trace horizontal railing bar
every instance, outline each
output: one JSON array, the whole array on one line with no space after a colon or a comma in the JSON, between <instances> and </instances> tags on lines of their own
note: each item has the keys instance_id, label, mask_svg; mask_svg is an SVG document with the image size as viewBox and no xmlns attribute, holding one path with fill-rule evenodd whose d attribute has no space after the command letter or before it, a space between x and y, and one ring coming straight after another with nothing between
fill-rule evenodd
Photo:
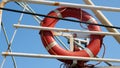
<instances>
[{"instance_id":1,"label":"horizontal railing bar","mask_svg":"<svg viewBox=\"0 0 120 68\"><path fill-rule=\"evenodd\" d=\"M65 7L85 8L85 9L97 9L97 10L105 10L105 11L115 11L115 12L120 12L120 8L116 8L116 7L106 7L106 6L93 6L93 5L84 5L84 4L68 3L68 2L46 1L46 0L8 0L8 1L27 2L27 3L34 3L34 4L45 4L45 5L52 5L52 6L65 6ZM4 0L3 0L4 1ZM6 1L6 0L5 1Z\"/></svg>"},{"instance_id":2,"label":"horizontal railing bar","mask_svg":"<svg viewBox=\"0 0 120 68\"><path fill-rule=\"evenodd\" d=\"M2 52L2 55L5 56L14 56L25 57L38 58L47 58L56 59L54 58L59 59L73 60L83 60L87 61L85 60L89 61L87 60L94 61L101 61L114 62L120 62L120 59L116 59L104 58L97 58L83 57L70 56L66 56L54 55L41 54L37 54L23 53L9 52Z\"/></svg>"},{"instance_id":3,"label":"horizontal railing bar","mask_svg":"<svg viewBox=\"0 0 120 68\"><path fill-rule=\"evenodd\" d=\"M82 33L89 35L87 34L91 34L104 35L120 35L120 33L109 32L105 32L93 31L87 31L83 30L85 31L81 30L72 29L58 28L46 27L38 26L26 25L14 24L13 26L17 28L24 28L31 29L44 30L48 30L57 31L66 32L70 32L75 33L73 32L78 33L84 34Z\"/></svg>"}]
</instances>

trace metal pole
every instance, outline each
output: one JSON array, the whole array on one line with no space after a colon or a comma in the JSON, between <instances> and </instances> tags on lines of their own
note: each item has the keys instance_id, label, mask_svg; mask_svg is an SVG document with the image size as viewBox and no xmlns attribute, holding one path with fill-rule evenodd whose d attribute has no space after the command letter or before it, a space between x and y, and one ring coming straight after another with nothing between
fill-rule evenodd
<instances>
[{"instance_id":1,"label":"metal pole","mask_svg":"<svg viewBox=\"0 0 120 68\"><path fill-rule=\"evenodd\" d=\"M0 10L0 29L1 31L1 27L2 17L2 10ZM3 8L6 3L7 2L2 1L1 3L0 1L0 8Z\"/></svg>"},{"instance_id":2,"label":"metal pole","mask_svg":"<svg viewBox=\"0 0 120 68\"><path fill-rule=\"evenodd\" d=\"M11 1L24 2L30 3L41 4L50 5L54 6L58 6L71 7L80 8L93 9L101 10L110 11L120 12L120 8L111 7L99 6L88 5L80 4L73 3L61 2L53 1L39 0L9 0L7 1Z\"/></svg>"},{"instance_id":3,"label":"metal pole","mask_svg":"<svg viewBox=\"0 0 120 68\"><path fill-rule=\"evenodd\" d=\"M116 59L104 58L97 58L85 57L81 57L71 56L67 56L53 55L39 54L34 54L26 53L22 53L8 52L3 52L2 55L5 56L13 56L26 57L39 58L48 58L55 59L53 58L59 59L72 60L83 60L87 61L85 60L89 61L87 60L94 61L101 61L114 62L120 62L120 59Z\"/></svg>"},{"instance_id":4,"label":"metal pole","mask_svg":"<svg viewBox=\"0 0 120 68\"><path fill-rule=\"evenodd\" d=\"M102 24L110 26L113 26L111 23L104 15L101 11L93 9L91 9L95 15L100 21ZM115 29L113 28L108 28L106 29L110 32L118 33L120 32ZM95 6L92 2L91 0L84 0L85 3L92 6ZM116 42L117 40L120 45L120 36L114 35L114 37L116 40Z\"/></svg>"},{"instance_id":5,"label":"metal pole","mask_svg":"<svg viewBox=\"0 0 120 68\"><path fill-rule=\"evenodd\" d=\"M69 41L70 39L70 51L74 51L74 40L72 35L71 34Z\"/></svg>"},{"instance_id":6,"label":"metal pole","mask_svg":"<svg viewBox=\"0 0 120 68\"><path fill-rule=\"evenodd\" d=\"M93 31L86 31L73 29L68 29L60 28L56 28L46 27L38 26L26 25L14 24L13 26L17 28L24 28L31 29L44 30L50 30L55 31L68 32L74 32L72 33L76 32L75 33L88 34L86 35L91 34L105 35L120 35L120 33L109 32L105 32Z\"/></svg>"}]
</instances>

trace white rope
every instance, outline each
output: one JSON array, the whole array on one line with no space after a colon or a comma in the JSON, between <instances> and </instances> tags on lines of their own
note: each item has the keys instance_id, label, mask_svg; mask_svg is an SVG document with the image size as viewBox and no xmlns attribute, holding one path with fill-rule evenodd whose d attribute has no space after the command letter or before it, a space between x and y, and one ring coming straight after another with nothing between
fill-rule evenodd
<instances>
[{"instance_id":1,"label":"white rope","mask_svg":"<svg viewBox=\"0 0 120 68\"><path fill-rule=\"evenodd\" d=\"M10 46L11 47L13 41L17 32L17 28L16 28L10 41L8 48L8 50ZM24 14L22 13L18 21L18 23L19 25L22 19ZM25 9L22 10L25 11Z\"/></svg>"},{"instance_id":2,"label":"white rope","mask_svg":"<svg viewBox=\"0 0 120 68\"><path fill-rule=\"evenodd\" d=\"M9 42L7 34L5 29L3 25L3 22L2 25L3 30L6 40L8 47L7 51L8 51L12 52L11 47L13 41L17 32L17 28L16 28L10 41L11 42ZM13 56L12 55L12 59L14 64L14 68L17 68L17 65L15 60ZM6 60L6 57L5 56L3 60L0 68L4 68L3 67ZM22 19L24 14L22 13L18 21L18 23L19 25ZM23 11L25 10L24 8Z\"/></svg>"},{"instance_id":3,"label":"white rope","mask_svg":"<svg viewBox=\"0 0 120 68\"><path fill-rule=\"evenodd\" d=\"M3 22L2 25L1 23L2 27L6 40L6 41L8 45L8 47L7 51L8 51L12 52L11 47L13 41L17 32L17 30L16 28L10 41L11 42L9 42L7 34L5 29L3 25ZM35 13L27 3L25 4L26 3L21 4L23 3L20 3L18 4L25 9L23 11L27 10L27 11ZM37 16L33 16L35 19L35 21L36 19L39 24L42 19L41 18ZM17 66L16 62L14 58L14 56L11 56L13 61L14 67L15 68L17 68ZM0 66L0 68L3 68L4 64L6 60L6 58L5 56ZM19 25L23 17L23 13L22 13L18 21L18 23Z\"/></svg>"},{"instance_id":4,"label":"white rope","mask_svg":"<svg viewBox=\"0 0 120 68\"><path fill-rule=\"evenodd\" d=\"M20 7L25 8L25 10L32 13L37 13L26 3L20 3L18 2L16 3L20 5L18 6L22 6ZM33 17L38 23L39 25L40 23L41 20L42 22L42 18L38 17L40 16L33 15Z\"/></svg>"},{"instance_id":5,"label":"white rope","mask_svg":"<svg viewBox=\"0 0 120 68\"><path fill-rule=\"evenodd\" d=\"M3 68L4 64L6 60L6 55L2 61L1 66L0 64L0 68Z\"/></svg>"},{"instance_id":6,"label":"white rope","mask_svg":"<svg viewBox=\"0 0 120 68\"><path fill-rule=\"evenodd\" d=\"M61 40L58 36L55 36L55 37L63 46L66 50L69 50L66 46Z\"/></svg>"},{"instance_id":7,"label":"white rope","mask_svg":"<svg viewBox=\"0 0 120 68\"><path fill-rule=\"evenodd\" d=\"M4 27L4 25L5 24L1 23L4 35L8 46L9 46L9 42L8 37L6 31ZM0 64L0 68L3 68L4 64L6 60L6 55L2 61L1 66ZM14 60L14 56L11 56L14 64L14 68L17 68L15 58ZM11 46L9 49L10 52L12 52ZM7 51L8 51L8 50L7 49Z\"/></svg>"}]
</instances>

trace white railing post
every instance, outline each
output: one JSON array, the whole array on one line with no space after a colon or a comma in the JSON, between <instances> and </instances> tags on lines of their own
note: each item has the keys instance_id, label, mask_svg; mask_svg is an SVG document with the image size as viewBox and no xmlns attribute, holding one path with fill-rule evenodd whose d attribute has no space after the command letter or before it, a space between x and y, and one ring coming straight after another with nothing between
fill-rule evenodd
<instances>
[{"instance_id":1,"label":"white railing post","mask_svg":"<svg viewBox=\"0 0 120 68\"><path fill-rule=\"evenodd\" d=\"M113 26L111 23L104 15L100 10L91 9L95 15L100 21L102 24L110 26ZM112 28L108 28L106 29L110 32L118 33L120 32L116 30L118 29ZM92 2L91 0L84 0L85 3L92 6L95 6ZM114 36L114 37L118 42L120 45L120 36Z\"/></svg>"},{"instance_id":2,"label":"white railing post","mask_svg":"<svg viewBox=\"0 0 120 68\"><path fill-rule=\"evenodd\" d=\"M78 33L87 34L87 35L91 34L104 35L118 35L119 37L120 33L109 32L105 32L93 31L86 31L74 29L70 29L60 28L56 28L46 27L38 26L26 25L14 24L13 26L17 28L22 28L33 29L40 30L44 30L57 31L71 33Z\"/></svg>"},{"instance_id":3,"label":"white railing post","mask_svg":"<svg viewBox=\"0 0 120 68\"><path fill-rule=\"evenodd\" d=\"M38 4L43 4L47 5L58 6L71 7L79 8L92 9L100 10L111 11L120 12L120 8L112 7L98 6L89 5L79 4L74 3L62 2L53 1L41 0L8 0L11 1L24 2Z\"/></svg>"},{"instance_id":4,"label":"white railing post","mask_svg":"<svg viewBox=\"0 0 120 68\"><path fill-rule=\"evenodd\" d=\"M5 56L12 56L25 57L39 58L47 58L56 59L60 59L73 60L82 60L89 61L87 60L94 61L100 61L113 62L118 62L119 64L120 60L120 59L116 59L106 58L97 58L83 57L72 56L68 56L54 55L40 54L34 54L26 53L22 53L8 52L3 52L2 55Z\"/></svg>"},{"instance_id":5,"label":"white railing post","mask_svg":"<svg viewBox=\"0 0 120 68\"><path fill-rule=\"evenodd\" d=\"M0 29L1 31L1 27L2 17L2 12L4 11L0 10ZM3 8L6 3L7 2L2 1L1 3L0 1L0 8Z\"/></svg>"}]
</instances>

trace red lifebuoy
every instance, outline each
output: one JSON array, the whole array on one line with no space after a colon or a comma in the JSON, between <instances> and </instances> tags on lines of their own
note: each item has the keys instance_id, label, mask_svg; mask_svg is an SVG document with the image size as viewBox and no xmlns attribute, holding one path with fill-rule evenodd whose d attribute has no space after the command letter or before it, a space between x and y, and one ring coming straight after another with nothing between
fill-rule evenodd
<instances>
[{"instance_id":1,"label":"red lifebuoy","mask_svg":"<svg viewBox=\"0 0 120 68\"><path fill-rule=\"evenodd\" d=\"M60 55L69 56L73 56L88 57L95 57L98 53L101 47L102 42L103 38L103 36L99 35L90 35L90 42L85 49L78 51L74 51L74 52L66 50L59 46L57 42L55 41L52 31L44 31L46 30L42 31L44 30L40 31L40 35L43 43L45 47L48 51L50 54L55 55ZM78 8L62 7L60 8L55 9L57 10L52 11L47 15L49 16L60 17L64 18L67 17L71 17L79 19L77 20L93 23L97 23L96 21L91 15L84 11ZM45 17L41 24L41 26L48 27L54 27L56 23L57 23L59 19L51 18L46 17L46 19ZM99 26L92 25L88 25L88 29L91 31L101 31L101 30ZM71 64L73 62L69 60L64 60L65 63ZM80 62L79 60L78 65Z\"/></svg>"}]
</instances>

